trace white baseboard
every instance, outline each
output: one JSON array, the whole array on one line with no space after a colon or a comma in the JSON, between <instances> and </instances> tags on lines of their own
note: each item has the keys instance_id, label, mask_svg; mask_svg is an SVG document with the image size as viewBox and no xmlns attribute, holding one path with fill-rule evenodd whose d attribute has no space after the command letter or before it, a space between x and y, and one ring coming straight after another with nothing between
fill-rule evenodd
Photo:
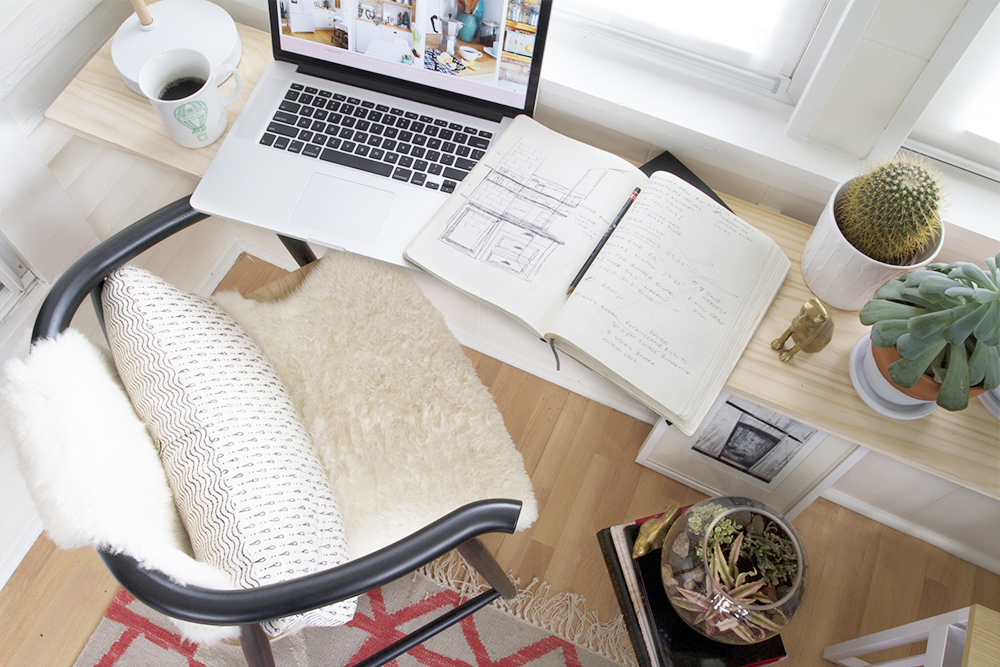
<instances>
[{"instance_id":1,"label":"white baseboard","mask_svg":"<svg viewBox=\"0 0 1000 667\"><path fill-rule=\"evenodd\" d=\"M852 511L937 547L955 556L994 573L1000 574L1000 560L944 536L843 493L831 487L823 493L822 497Z\"/></svg>"},{"instance_id":2,"label":"white baseboard","mask_svg":"<svg viewBox=\"0 0 1000 667\"><path fill-rule=\"evenodd\" d=\"M293 271L299 268L297 263L283 246L277 250L265 246L252 239L248 239L245 235L239 234L239 240L243 251L278 267L289 271ZM314 251L319 258L324 254L321 248L317 253L314 247Z\"/></svg>"},{"instance_id":3,"label":"white baseboard","mask_svg":"<svg viewBox=\"0 0 1000 667\"><path fill-rule=\"evenodd\" d=\"M4 587L42 532L42 522L36 515L34 519L28 523L18 540L12 545L0 564L0 588Z\"/></svg>"}]
</instances>

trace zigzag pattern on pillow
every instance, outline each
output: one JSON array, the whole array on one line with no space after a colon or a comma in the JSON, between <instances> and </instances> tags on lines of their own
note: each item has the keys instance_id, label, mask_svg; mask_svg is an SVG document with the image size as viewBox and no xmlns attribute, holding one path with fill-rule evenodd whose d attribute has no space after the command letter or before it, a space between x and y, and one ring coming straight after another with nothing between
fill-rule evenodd
<instances>
[{"instance_id":1,"label":"zigzag pattern on pillow","mask_svg":"<svg viewBox=\"0 0 1000 667\"><path fill-rule=\"evenodd\" d=\"M330 484L288 394L271 365L255 342L215 302L181 291L138 267L124 266L106 279L103 294L106 327L115 362L132 402L157 443L174 497L197 557L230 573L240 587L260 586L326 569L349 560L343 524ZM304 625L337 625L352 619L356 601L349 601L265 625L268 632L274 635Z\"/></svg>"}]
</instances>

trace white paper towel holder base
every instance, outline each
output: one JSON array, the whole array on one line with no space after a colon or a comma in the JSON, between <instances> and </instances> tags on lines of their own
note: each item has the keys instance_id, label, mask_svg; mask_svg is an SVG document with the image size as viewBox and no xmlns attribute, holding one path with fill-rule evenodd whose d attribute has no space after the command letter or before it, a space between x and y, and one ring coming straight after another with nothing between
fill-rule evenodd
<instances>
[{"instance_id":1,"label":"white paper towel holder base","mask_svg":"<svg viewBox=\"0 0 1000 667\"><path fill-rule=\"evenodd\" d=\"M206 0L162 0L146 6L143 0L131 0L135 11L117 30L112 42L112 60L124 83L133 91L141 95L137 82L142 65L151 57L173 48L190 48L203 51L215 68L227 63L237 67L242 55L243 45L234 21L224 9Z\"/></svg>"}]
</instances>

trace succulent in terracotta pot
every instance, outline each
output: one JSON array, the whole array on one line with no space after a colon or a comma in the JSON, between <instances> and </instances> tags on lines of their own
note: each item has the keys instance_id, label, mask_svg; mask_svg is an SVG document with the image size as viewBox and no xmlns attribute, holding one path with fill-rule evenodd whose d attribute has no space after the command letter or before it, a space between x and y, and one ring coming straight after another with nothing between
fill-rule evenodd
<instances>
[{"instance_id":1,"label":"succulent in terracotta pot","mask_svg":"<svg viewBox=\"0 0 1000 667\"><path fill-rule=\"evenodd\" d=\"M987 391L1000 387L1000 276L997 266L1000 260L999 256L986 259L987 271L972 262L937 263L908 272L883 284L860 312L861 323L872 326L871 340L874 347L880 349L894 348L901 358L886 365L887 378L900 388L909 389L928 378L938 387L936 403L947 410L957 411L967 408L971 386Z\"/></svg>"}]
</instances>

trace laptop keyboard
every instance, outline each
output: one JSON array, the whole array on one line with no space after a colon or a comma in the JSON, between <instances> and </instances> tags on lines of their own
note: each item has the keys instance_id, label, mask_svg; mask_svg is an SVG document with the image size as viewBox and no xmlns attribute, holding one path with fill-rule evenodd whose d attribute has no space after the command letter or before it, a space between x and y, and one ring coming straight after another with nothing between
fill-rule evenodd
<instances>
[{"instance_id":1,"label":"laptop keyboard","mask_svg":"<svg viewBox=\"0 0 1000 667\"><path fill-rule=\"evenodd\" d=\"M260 140L261 144L313 159L325 160L416 185L450 193L484 154L493 136L491 132L366 100L293 83Z\"/></svg>"}]
</instances>

